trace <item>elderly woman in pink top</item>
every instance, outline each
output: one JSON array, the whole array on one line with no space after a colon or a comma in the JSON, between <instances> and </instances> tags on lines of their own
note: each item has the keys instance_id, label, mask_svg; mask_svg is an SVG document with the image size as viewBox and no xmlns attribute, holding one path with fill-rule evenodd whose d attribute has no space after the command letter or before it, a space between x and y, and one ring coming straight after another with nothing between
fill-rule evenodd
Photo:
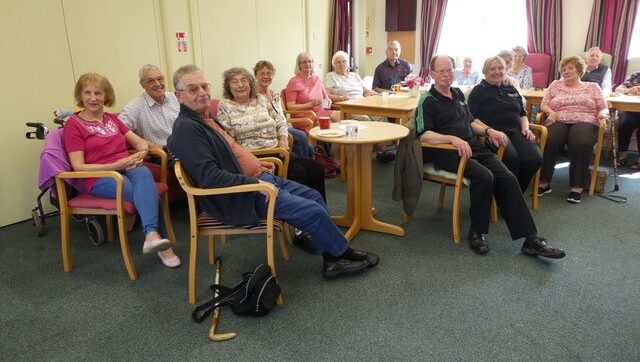
<instances>
[{"instance_id":1,"label":"elderly woman in pink top","mask_svg":"<svg viewBox=\"0 0 640 362\"><path fill-rule=\"evenodd\" d=\"M314 62L312 57L308 52L304 52L297 55L296 65L294 71L296 75L290 79L286 87L285 93L287 108L292 111L301 110L310 110L315 112L318 117L330 117L333 122L339 121L339 112L323 108L323 99L326 104L330 104L330 100L323 83L319 76L314 74Z\"/></svg>"},{"instance_id":2,"label":"elderly woman in pink top","mask_svg":"<svg viewBox=\"0 0 640 362\"><path fill-rule=\"evenodd\" d=\"M571 203L579 203L589 164L594 145L596 141L600 119L609 119L607 104L602 91L596 83L584 82L580 80L585 68L585 63L580 57L572 56L561 60L560 65L561 79L553 82L549 87L541 103L540 110L549 116L543 124L548 128L548 138L543 157L540 185L538 192L540 196L551 192L550 182L552 177L557 156L560 150L567 146L570 160L570 191L567 201Z\"/></svg>"}]
</instances>

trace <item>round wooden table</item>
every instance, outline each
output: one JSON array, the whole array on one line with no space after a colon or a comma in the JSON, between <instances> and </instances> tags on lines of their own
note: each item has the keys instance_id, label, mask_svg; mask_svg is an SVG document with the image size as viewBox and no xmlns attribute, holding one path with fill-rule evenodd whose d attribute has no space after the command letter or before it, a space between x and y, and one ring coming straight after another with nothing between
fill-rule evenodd
<instances>
[{"instance_id":1,"label":"round wooden table","mask_svg":"<svg viewBox=\"0 0 640 362\"><path fill-rule=\"evenodd\" d=\"M331 217L338 226L350 227L344 236L351 241L361 229L386 233L401 236L405 236L404 228L377 220L374 216L372 206L372 176L371 167L373 146L378 143L393 141L406 137L410 131L405 127L397 124L385 122L359 122L360 125L367 129L359 129L357 138L351 138L346 136L336 137L328 137L319 135L320 129L316 127L310 130L309 135L316 140L346 146L347 154L347 210L345 215ZM339 129L339 124L332 124L331 129Z\"/></svg>"}]
</instances>

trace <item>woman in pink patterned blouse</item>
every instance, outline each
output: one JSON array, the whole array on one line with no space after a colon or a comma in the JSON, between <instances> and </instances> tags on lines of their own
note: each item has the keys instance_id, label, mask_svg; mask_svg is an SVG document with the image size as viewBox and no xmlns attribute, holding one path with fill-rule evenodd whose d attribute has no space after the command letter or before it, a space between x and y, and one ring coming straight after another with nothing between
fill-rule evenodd
<instances>
[{"instance_id":1,"label":"woman in pink patterned blouse","mask_svg":"<svg viewBox=\"0 0 640 362\"><path fill-rule=\"evenodd\" d=\"M548 128L548 137L543 156L540 185L538 192L539 196L551 192L550 182L552 177L557 156L560 150L567 146L570 160L570 191L567 201L571 203L579 203L594 146L596 142L600 119L609 119L607 104L601 89L597 84L579 80L584 72L585 64L581 57L573 56L561 60L560 65L561 79L553 82L549 87L541 103L540 110L549 115L543 124Z\"/></svg>"}]
</instances>

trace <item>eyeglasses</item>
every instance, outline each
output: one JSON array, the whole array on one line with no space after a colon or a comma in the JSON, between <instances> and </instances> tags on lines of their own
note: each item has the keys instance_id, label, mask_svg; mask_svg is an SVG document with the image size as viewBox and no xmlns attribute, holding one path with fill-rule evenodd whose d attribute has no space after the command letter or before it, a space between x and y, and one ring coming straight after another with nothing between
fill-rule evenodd
<instances>
[{"instance_id":1,"label":"eyeglasses","mask_svg":"<svg viewBox=\"0 0 640 362\"><path fill-rule=\"evenodd\" d=\"M436 71L435 69L433 72L438 74L441 75L449 74L453 72L453 69L451 68L447 69L439 70Z\"/></svg>"},{"instance_id":2,"label":"eyeglasses","mask_svg":"<svg viewBox=\"0 0 640 362\"><path fill-rule=\"evenodd\" d=\"M209 92L211 88L211 84L209 83L203 83L199 85L195 84L191 84L186 87L186 89L176 89L176 91L185 91L191 94L197 94L201 88L204 92Z\"/></svg>"}]
</instances>

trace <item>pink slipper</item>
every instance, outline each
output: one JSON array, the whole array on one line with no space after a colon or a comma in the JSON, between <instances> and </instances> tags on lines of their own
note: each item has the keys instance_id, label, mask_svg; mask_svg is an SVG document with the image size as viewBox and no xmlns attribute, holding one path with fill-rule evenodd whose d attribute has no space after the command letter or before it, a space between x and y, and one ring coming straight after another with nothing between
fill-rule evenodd
<instances>
[{"instance_id":1,"label":"pink slipper","mask_svg":"<svg viewBox=\"0 0 640 362\"><path fill-rule=\"evenodd\" d=\"M174 254L173 256L169 257L164 257L161 251L157 253L158 256L161 260L164 265L170 268L175 268L180 266L181 265L181 261L178 256Z\"/></svg>"},{"instance_id":2,"label":"pink slipper","mask_svg":"<svg viewBox=\"0 0 640 362\"><path fill-rule=\"evenodd\" d=\"M154 239L156 240L145 241L143 245L143 254L147 254L158 251L162 251L166 250L171 247L171 242L167 239Z\"/></svg>"}]
</instances>

